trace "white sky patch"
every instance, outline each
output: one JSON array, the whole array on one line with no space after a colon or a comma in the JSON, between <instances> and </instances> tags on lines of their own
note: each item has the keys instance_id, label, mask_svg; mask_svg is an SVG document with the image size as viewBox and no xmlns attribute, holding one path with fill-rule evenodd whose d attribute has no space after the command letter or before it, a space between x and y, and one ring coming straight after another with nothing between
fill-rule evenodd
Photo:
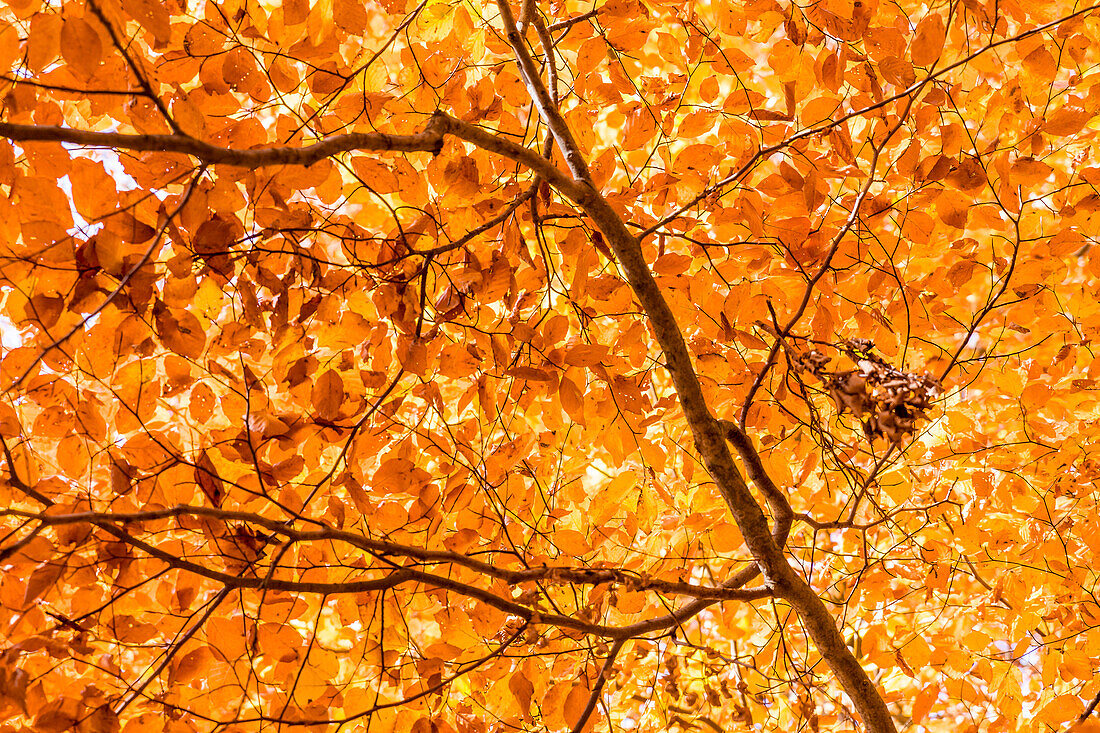
<instances>
[{"instance_id":1,"label":"white sky patch","mask_svg":"<svg viewBox=\"0 0 1100 733\"><path fill-rule=\"evenodd\" d=\"M23 343L22 337L15 325L7 316L0 314L0 348L6 351L20 347Z\"/></svg>"}]
</instances>

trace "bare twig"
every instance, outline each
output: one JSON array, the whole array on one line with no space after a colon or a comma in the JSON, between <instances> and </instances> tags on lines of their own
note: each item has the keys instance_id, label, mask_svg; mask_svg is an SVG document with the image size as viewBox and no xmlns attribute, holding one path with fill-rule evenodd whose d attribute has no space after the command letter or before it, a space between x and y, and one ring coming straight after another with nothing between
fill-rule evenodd
<instances>
[{"instance_id":1,"label":"bare twig","mask_svg":"<svg viewBox=\"0 0 1100 733\"><path fill-rule=\"evenodd\" d=\"M126 513L88 512L46 515L14 509L0 510L0 515L36 521L47 527L82 523L118 525L130 525L141 522L183 517L203 517L229 522L244 522L262 527L267 531L293 542L342 542L381 557L404 557L418 562L459 566L512 585L542 581L595 585L602 584L619 584L633 591L649 590L710 600L755 600L771 596L765 588L742 589L743 583L736 585L706 586L651 578L614 568L593 569L542 565L532 568L513 570L499 567L453 551L434 550L366 537L362 535L321 525L316 529L297 529L285 522L248 512L225 510L215 507L180 505L168 508ZM232 581L241 587L262 587L263 583L253 577L240 582ZM217 580L224 580L218 572L203 568L199 573ZM342 583L321 584L316 588L338 589ZM165 554L158 550L158 558Z\"/></svg>"},{"instance_id":2,"label":"bare twig","mask_svg":"<svg viewBox=\"0 0 1100 733\"><path fill-rule=\"evenodd\" d=\"M567 30L578 23L597 17L600 12L599 8L595 9L550 25L548 28L551 32L562 30Z\"/></svg>"}]
</instances>

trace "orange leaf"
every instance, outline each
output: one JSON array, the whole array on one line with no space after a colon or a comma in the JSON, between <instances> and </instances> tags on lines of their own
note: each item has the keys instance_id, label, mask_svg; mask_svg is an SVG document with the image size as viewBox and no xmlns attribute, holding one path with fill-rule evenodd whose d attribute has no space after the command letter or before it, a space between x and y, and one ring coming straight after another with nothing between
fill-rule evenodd
<instances>
[{"instance_id":1,"label":"orange leaf","mask_svg":"<svg viewBox=\"0 0 1100 733\"><path fill-rule=\"evenodd\" d=\"M564 359L567 364L584 367L591 366L598 364L606 357L609 351L609 347L598 344L577 344L567 349Z\"/></svg>"},{"instance_id":2,"label":"orange leaf","mask_svg":"<svg viewBox=\"0 0 1100 733\"><path fill-rule=\"evenodd\" d=\"M144 28L151 33L157 43L167 43L171 37L170 16L165 5L154 0L122 0L123 8Z\"/></svg>"},{"instance_id":3,"label":"orange leaf","mask_svg":"<svg viewBox=\"0 0 1100 733\"><path fill-rule=\"evenodd\" d=\"M525 719L530 719L530 708L534 691L533 684L522 671L516 671L509 679L508 686L514 697Z\"/></svg>"},{"instance_id":4,"label":"orange leaf","mask_svg":"<svg viewBox=\"0 0 1100 733\"><path fill-rule=\"evenodd\" d=\"M917 694L913 700L911 711L911 717L913 724L920 723L931 709L938 698L940 691L939 685L933 684L923 687Z\"/></svg>"},{"instance_id":5,"label":"orange leaf","mask_svg":"<svg viewBox=\"0 0 1100 733\"><path fill-rule=\"evenodd\" d=\"M1038 711L1035 717L1037 721L1054 727L1058 727L1070 720L1074 719L1080 713L1082 706L1081 700L1078 696L1070 694L1063 694L1055 697Z\"/></svg>"},{"instance_id":6,"label":"orange leaf","mask_svg":"<svg viewBox=\"0 0 1100 733\"><path fill-rule=\"evenodd\" d=\"M326 371L315 381L311 395L312 405L322 419L331 421L336 419L339 415L340 409L345 399L345 393L342 379L339 373L331 369Z\"/></svg>"},{"instance_id":7,"label":"orange leaf","mask_svg":"<svg viewBox=\"0 0 1100 733\"><path fill-rule=\"evenodd\" d=\"M567 694L564 703L564 718L571 728L575 727L587 705L591 694L586 685L578 682ZM597 715L593 714L589 718L587 724L583 730L590 733L594 728Z\"/></svg>"},{"instance_id":8,"label":"orange leaf","mask_svg":"<svg viewBox=\"0 0 1100 733\"><path fill-rule=\"evenodd\" d=\"M37 13L31 19L29 33L27 37L27 52L26 61L28 68L34 71L40 71L56 58L60 50L60 36L62 25L62 18L60 14L54 13Z\"/></svg>"},{"instance_id":9,"label":"orange leaf","mask_svg":"<svg viewBox=\"0 0 1100 733\"><path fill-rule=\"evenodd\" d=\"M25 609L48 592L58 581L64 570L64 566L55 562L46 562L40 564L31 574L26 583L22 605Z\"/></svg>"},{"instance_id":10,"label":"orange leaf","mask_svg":"<svg viewBox=\"0 0 1100 733\"><path fill-rule=\"evenodd\" d=\"M88 77L93 76L102 60L103 48L102 41L96 31L85 19L73 16L64 19L60 32L60 46L62 56L66 63L73 67L81 74Z\"/></svg>"},{"instance_id":11,"label":"orange leaf","mask_svg":"<svg viewBox=\"0 0 1100 733\"><path fill-rule=\"evenodd\" d=\"M917 26L916 35L910 46L910 51L912 63L918 66L928 66L937 60L943 48L946 37L946 29L942 18L937 14L931 14L923 18Z\"/></svg>"},{"instance_id":12,"label":"orange leaf","mask_svg":"<svg viewBox=\"0 0 1100 733\"><path fill-rule=\"evenodd\" d=\"M566 376L562 376L559 386L558 392L560 401L562 407L572 420L580 424L584 424L585 420L584 412L583 408L584 402L582 393L573 380Z\"/></svg>"},{"instance_id":13,"label":"orange leaf","mask_svg":"<svg viewBox=\"0 0 1100 733\"><path fill-rule=\"evenodd\" d=\"M1077 133L1092 119L1096 116L1095 112L1080 108L1063 106L1044 120L1041 129L1048 134L1058 136L1069 136Z\"/></svg>"},{"instance_id":14,"label":"orange leaf","mask_svg":"<svg viewBox=\"0 0 1100 733\"><path fill-rule=\"evenodd\" d=\"M154 317L157 334L165 346L182 356L193 359L201 356L206 344L206 334L198 318L186 310L167 308L159 299L154 306Z\"/></svg>"}]
</instances>

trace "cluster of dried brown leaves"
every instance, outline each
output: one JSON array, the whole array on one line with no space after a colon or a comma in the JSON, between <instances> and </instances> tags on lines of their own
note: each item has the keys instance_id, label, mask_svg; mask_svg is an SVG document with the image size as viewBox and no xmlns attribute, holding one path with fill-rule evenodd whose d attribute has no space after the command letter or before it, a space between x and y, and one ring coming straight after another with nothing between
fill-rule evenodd
<instances>
[{"instance_id":1,"label":"cluster of dried brown leaves","mask_svg":"<svg viewBox=\"0 0 1100 733\"><path fill-rule=\"evenodd\" d=\"M880 436L899 448L908 436L915 432L919 420L927 419L933 401L943 391L940 382L928 373L916 374L898 369L873 352L874 344L866 339L849 339L839 347L854 362L855 368L843 370L831 370L827 367L833 359L814 348L800 355L796 363L797 370L813 373L822 382L835 402L839 415L849 410L861 421L864 432L870 441Z\"/></svg>"}]
</instances>

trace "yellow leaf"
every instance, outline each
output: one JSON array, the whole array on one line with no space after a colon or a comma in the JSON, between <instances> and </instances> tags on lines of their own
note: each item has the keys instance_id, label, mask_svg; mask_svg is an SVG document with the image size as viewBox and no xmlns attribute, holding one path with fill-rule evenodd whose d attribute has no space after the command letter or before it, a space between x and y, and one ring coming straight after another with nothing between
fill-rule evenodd
<instances>
[{"instance_id":1,"label":"yellow leaf","mask_svg":"<svg viewBox=\"0 0 1100 733\"><path fill-rule=\"evenodd\" d=\"M1082 706L1080 698L1070 693L1056 696L1039 710L1036 716L1036 721L1052 726L1057 727L1074 718L1080 713Z\"/></svg>"},{"instance_id":2,"label":"yellow leaf","mask_svg":"<svg viewBox=\"0 0 1100 733\"><path fill-rule=\"evenodd\" d=\"M917 674L928 664L933 650L921 636L917 636L903 646L903 651L906 660Z\"/></svg>"}]
</instances>

